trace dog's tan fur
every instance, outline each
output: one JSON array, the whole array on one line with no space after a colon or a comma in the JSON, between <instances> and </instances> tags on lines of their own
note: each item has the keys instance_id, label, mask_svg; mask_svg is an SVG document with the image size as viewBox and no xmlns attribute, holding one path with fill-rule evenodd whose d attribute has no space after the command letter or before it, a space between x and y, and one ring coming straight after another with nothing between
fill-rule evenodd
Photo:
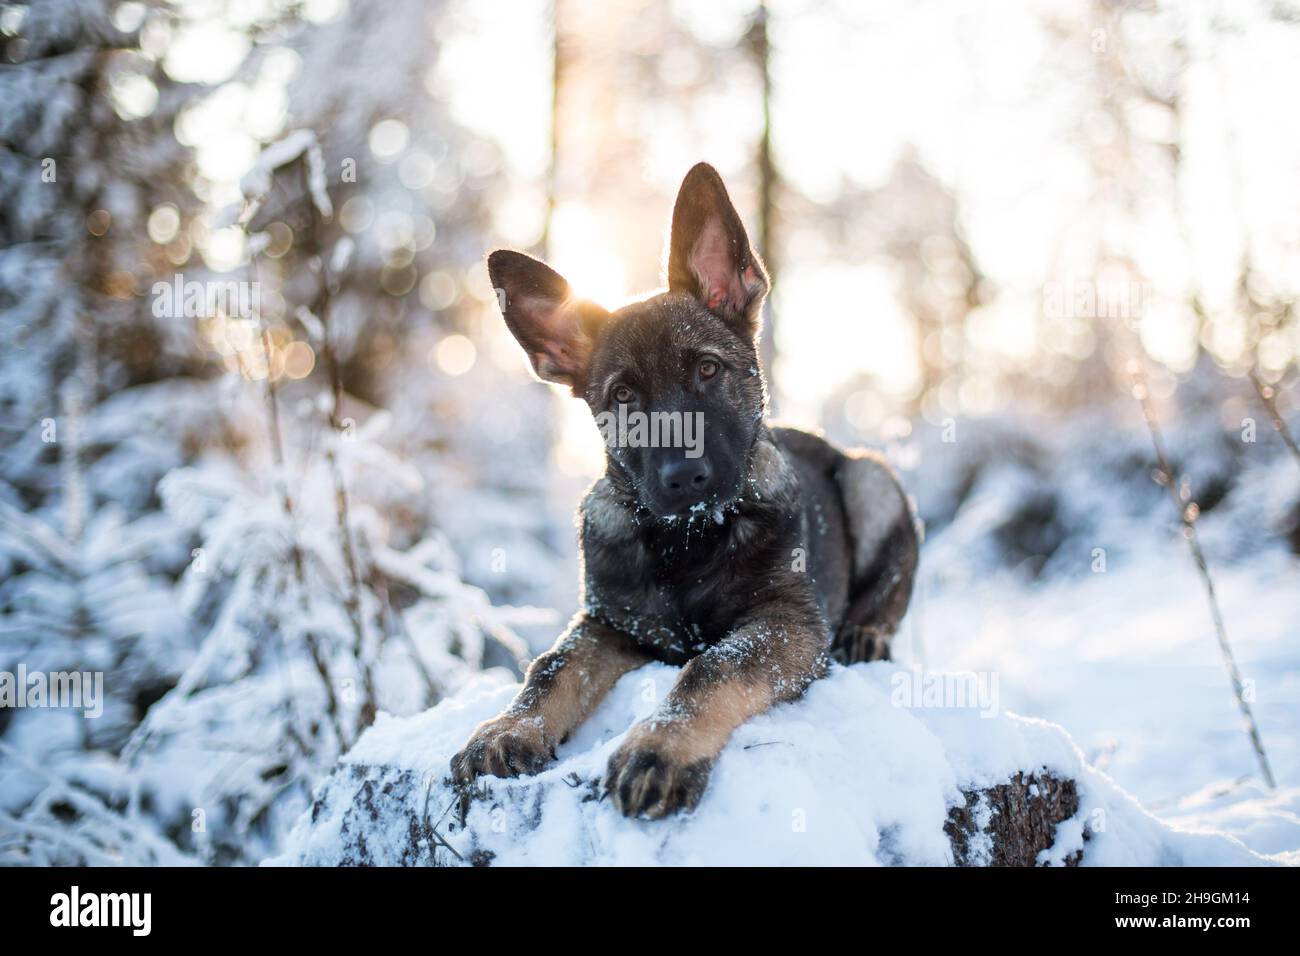
<instances>
[{"instance_id":1,"label":"dog's tan fur","mask_svg":"<svg viewBox=\"0 0 1300 956\"><path fill-rule=\"evenodd\" d=\"M524 688L504 713L480 725L452 767L457 781L466 784L480 774L507 776L522 772L534 772L554 755L554 750L590 713L623 674L642 665L650 659L628 636L580 613L552 649L536 658L528 669Z\"/></svg>"},{"instance_id":2,"label":"dog's tan fur","mask_svg":"<svg viewBox=\"0 0 1300 956\"><path fill-rule=\"evenodd\" d=\"M693 808L704 790L698 785L737 727L775 704L798 697L813 679L823 675L827 661L815 650L820 635L795 632L805 626L794 620L782 625L780 609L757 610L761 620L739 628L730 637L687 663L666 698L651 717L635 726L610 761L606 786L623 813L657 819L679 808Z\"/></svg>"}]
</instances>

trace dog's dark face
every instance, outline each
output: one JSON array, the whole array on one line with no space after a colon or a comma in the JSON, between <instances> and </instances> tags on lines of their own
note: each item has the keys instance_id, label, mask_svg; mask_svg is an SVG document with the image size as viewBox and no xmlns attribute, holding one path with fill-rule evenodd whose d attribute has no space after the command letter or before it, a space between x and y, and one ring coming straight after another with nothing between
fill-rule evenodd
<instances>
[{"instance_id":1,"label":"dog's dark face","mask_svg":"<svg viewBox=\"0 0 1300 956\"><path fill-rule=\"evenodd\" d=\"M611 480L623 483L651 513L666 518L724 507L739 494L752 448L765 411L765 393L755 343L768 277L714 168L700 163L685 177L674 208L668 254L668 291L612 312L573 297L566 281L543 263L521 253L499 250L489 257L489 271L506 321L541 379L563 384L586 401L605 438Z\"/></svg>"}]
</instances>

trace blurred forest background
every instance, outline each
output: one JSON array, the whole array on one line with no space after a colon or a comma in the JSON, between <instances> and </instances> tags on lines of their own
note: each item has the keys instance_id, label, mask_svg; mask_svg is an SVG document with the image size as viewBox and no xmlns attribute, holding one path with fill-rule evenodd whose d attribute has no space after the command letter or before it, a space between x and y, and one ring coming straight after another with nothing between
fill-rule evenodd
<instances>
[{"instance_id":1,"label":"blurred forest background","mask_svg":"<svg viewBox=\"0 0 1300 956\"><path fill-rule=\"evenodd\" d=\"M533 381L497 313L482 257L500 245L544 255L581 293L611 306L657 286L666 222L680 177L698 159L719 167L775 279L763 340L775 412L847 443L882 448L901 470L929 530L919 591L897 650L904 663L1002 673L1005 707L1062 722L1092 759L1161 816L1232 832L1263 853L1300 853L1300 652L1300 450L1295 449L1300 275L1300 5L1288 0L1054 0L1050 2L541 0L44 0L0 5L0 670L105 672L105 714L0 708L0 862L248 864L274 852L314 786L378 714L422 711L486 666L514 669L552 639L577 602L572 507L601 466L601 441L584 407ZM1187 538L1203 547L1277 784L1270 788L1244 734ZM252 292L252 308L183 305L185 285ZM1170 461L1159 466L1148 418Z\"/></svg>"}]
</instances>

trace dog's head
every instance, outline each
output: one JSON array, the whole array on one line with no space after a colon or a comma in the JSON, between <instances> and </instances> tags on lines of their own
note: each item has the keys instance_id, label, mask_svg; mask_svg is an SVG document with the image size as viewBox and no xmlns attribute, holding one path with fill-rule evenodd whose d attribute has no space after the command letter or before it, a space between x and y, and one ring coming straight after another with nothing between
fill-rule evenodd
<instances>
[{"instance_id":1,"label":"dog's head","mask_svg":"<svg viewBox=\"0 0 1300 956\"><path fill-rule=\"evenodd\" d=\"M701 163L692 168L682 183L673 212L667 259L667 291L611 312L572 295L567 281L545 264L521 253L501 249L488 256L489 271L506 323L527 354L536 375L546 381L563 384L587 402L605 438L610 475L633 490L644 507L664 518L725 505L739 494L750 452L762 423L766 398L755 345L768 278L719 175L711 166Z\"/></svg>"}]
</instances>

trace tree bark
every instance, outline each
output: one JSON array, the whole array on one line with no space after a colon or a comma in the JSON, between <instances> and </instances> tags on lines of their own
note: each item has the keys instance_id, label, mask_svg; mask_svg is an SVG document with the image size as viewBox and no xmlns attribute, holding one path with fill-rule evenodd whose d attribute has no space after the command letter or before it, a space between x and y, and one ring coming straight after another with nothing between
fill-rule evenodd
<instances>
[{"instance_id":1,"label":"tree bark","mask_svg":"<svg viewBox=\"0 0 1300 956\"><path fill-rule=\"evenodd\" d=\"M1079 802L1074 780L1061 780L1053 776L1018 773L1007 783L980 790L963 790L965 805L951 808L944 829L952 845L957 866L1027 867L1036 865L1039 853L1053 846L1058 824L1073 817L1078 812ZM1081 850L1066 858L1066 866L1076 866L1083 859Z\"/></svg>"}]
</instances>

